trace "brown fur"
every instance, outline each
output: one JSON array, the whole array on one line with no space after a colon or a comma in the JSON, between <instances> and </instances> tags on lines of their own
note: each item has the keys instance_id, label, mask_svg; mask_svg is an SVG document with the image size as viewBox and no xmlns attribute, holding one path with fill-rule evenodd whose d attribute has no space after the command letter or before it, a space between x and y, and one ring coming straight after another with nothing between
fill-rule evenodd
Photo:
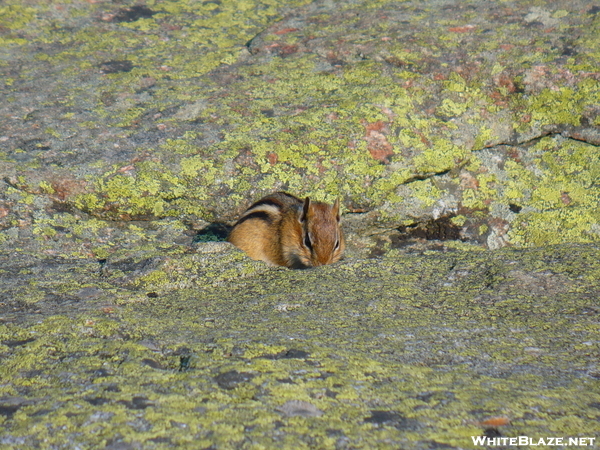
<instances>
[{"instance_id":1,"label":"brown fur","mask_svg":"<svg viewBox=\"0 0 600 450\"><path fill-rule=\"evenodd\" d=\"M247 253L252 259L264 261L272 265L279 265L291 268L304 268L334 263L340 259L346 246L340 224L339 199L332 205L320 202L314 202L307 198L303 201L287 193L277 192L261 199L249 207L234 226L227 240Z\"/></svg>"}]
</instances>

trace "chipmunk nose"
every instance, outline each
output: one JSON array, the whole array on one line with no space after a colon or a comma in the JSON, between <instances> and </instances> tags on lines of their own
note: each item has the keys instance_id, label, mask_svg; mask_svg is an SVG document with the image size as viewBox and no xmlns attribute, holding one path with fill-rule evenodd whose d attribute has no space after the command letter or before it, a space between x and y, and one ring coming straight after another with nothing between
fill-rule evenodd
<instances>
[{"instance_id":1,"label":"chipmunk nose","mask_svg":"<svg viewBox=\"0 0 600 450\"><path fill-rule=\"evenodd\" d=\"M314 261L313 262L314 266L326 265L330 263L331 262L331 258L330 255L324 254L326 255L316 255L316 257Z\"/></svg>"}]
</instances>

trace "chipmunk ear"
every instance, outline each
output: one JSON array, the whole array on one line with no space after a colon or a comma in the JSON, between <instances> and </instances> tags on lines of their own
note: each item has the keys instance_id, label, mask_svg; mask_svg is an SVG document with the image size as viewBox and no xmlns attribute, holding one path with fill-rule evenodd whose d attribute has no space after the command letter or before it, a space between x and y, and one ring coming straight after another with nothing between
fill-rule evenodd
<instances>
[{"instance_id":1,"label":"chipmunk ear","mask_svg":"<svg viewBox=\"0 0 600 450\"><path fill-rule=\"evenodd\" d=\"M338 222L340 221L340 205L339 198L337 198L333 205L332 210Z\"/></svg>"},{"instance_id":2,"label":"chipmunk ear","mask_svg":"<svg viewBox=\"0 0 600 450\"><path fill-rule=\"evenodd\" d=\"M310 198L308 197L306 197L304 202L302 215L301 218L301 222L305 222L306 221L310 206Z\"/></svg>"}]
</instances>

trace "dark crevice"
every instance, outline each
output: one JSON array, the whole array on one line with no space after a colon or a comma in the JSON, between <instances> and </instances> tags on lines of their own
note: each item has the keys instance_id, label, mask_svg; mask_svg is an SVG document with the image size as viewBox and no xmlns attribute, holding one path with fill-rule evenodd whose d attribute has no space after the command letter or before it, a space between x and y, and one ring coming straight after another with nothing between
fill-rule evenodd
<instances>
[{"instance_id":1,"label":"dark crevice","mask_svg":"<svg viewBox=\"0 0 600 450\"><path fill-rule=\"evenodd\" d=\"M419 181L430 179L435 177L442 176L446 175L450 173L456 173L459 171L471 161L468 158L461 161L451 168L447 168L438 172L433 172L418 174L414 175L403 182L402 185L406 185L414 182Z\"/></svg>"},{"instance_id":2,"label":"dark crevice","mask_svg":"<svg viewBox=\"0 0 600 450\"><path fill-rule=\"evenodd\" d=\"M451 221L453 216L446 216L435 219L431 219L426 221L398 227L397 230L400 233L396 240L401 241L412 239L439 240L439 241L450 240L462 240L461 232L462 228Z\"/></svg>"},{"instance_id":3,"label":"dark crevice","mask_svg":"<svg viewBox=\"0 0 600 450\"><path fill-rule=\"evenodd\" d=\"M418 181L426 180L437 176L442 176L448 174L453 168L449 169L446 169L442 171L438 172L432 172L414 175L403 182L402 184L409 184Z\"/></svg>"},{"instance_id":4,"label":"dark crevice","mask_svg":"<svg viewBox=\"0 0 600 450\"><path fill-rule=\"evenodd\" d=\"M122 8L110 14L106 14L104 18L105 21L115 23L127 22L131 23L144 18L150 18L157 13L149 8L143 5L134 5L136 6Z\"/></svg>"},{"instance_id":5,"label":"dark crevice","mask_svg":"<svg viewBox=\"0 0 600 450\"><path fill-rule=\"evenodd\" d=\"M561 136L566 139L570 139L588 144L596 147L600 146L600 127L577 127L556 125L532 137L523 140L516 132L512 138L506 141L495 143L482 148L493 148L501 145L520 146L532 145L547 137Z\"/></svg>"},{"instance_id":6,"label":"dark crevice","mask_svg":"<svg viewBox=\"0 0 600 450\"><path fill-rule=\"evenodd\" d=\"M577 127L572 129L566 130L562 133L561 133L563 137L574 140L582 142L596 147L600 147L600 127L590 128Z\"/></svg>"},{"instance_id":7,"label":"dark crevice","mask_svg":"<svg viewBox=\"0 0 600 450\"><path fill-rule=\"evenodd\" d=\"M225 241L230 232L232 227L224 223L217 222L213 222L197 232L193 239L193 243L210 242L218 242Z\"/></svg>"}]
</instances>

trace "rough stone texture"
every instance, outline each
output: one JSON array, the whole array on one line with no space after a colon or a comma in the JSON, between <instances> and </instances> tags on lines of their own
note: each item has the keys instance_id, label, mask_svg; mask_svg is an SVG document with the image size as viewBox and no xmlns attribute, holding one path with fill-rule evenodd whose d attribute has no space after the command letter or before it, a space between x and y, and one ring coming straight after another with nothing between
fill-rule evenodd
<instances>
[{"instance_id":1,"label":"rough stone texture","mask_svg":"<svg viewBox=\"0 0 600 450\"><path fill-rule=\"evenodd\" d=\"M600 431L598 292L600 276L597 246L581 245L490 252L453 250L401 253L396 248L374 259L350 258L335 266L303 271L267 268L262 263L247 263L240 253L215 243L214 253L176 255L168 250L155 259L134 257L104 265L38 256L18 266L5 260L0 267L4 274L16 269L29 275L26 291L13 294L25 304L5 304L0 327L0 420L4 421L0 438L3 448L203 448L474 448L470 437L499 432L503 437L532 436L595 437ZM208 267L206 256L211 255L214 272Z\"/></svg>"},{"instance_id":2,"label":"rough stone texture","mask_svg":"<svg viewBox=\"0 0 600 450\"><path fill-rule=\"evenodd\" d=\"M586 1L509 2L437 1L240 1L56 2L6 0L0 8L0 447L13 449L262 448L474 448L471 436L600 437L599 343L600 137L600 6ZM343 198L348 257L335 266L297 272L254 263L222 241L229 223L255 198L279 188L325 200Z\"/></svg>"},{"instance_id":3,"label":"rough stone texture","mask_svg":"<svg viewBox=\"0 0 600 450\"><path fill-rule=\"evenodd\" d=\"M58 208L120 220L190 216L190 220L230 221L255 197L280 188L331 199L340 195L349 211L372 211L371 220L381 224L412 224L433 218L453 217L465 238L493 247L598 240L599 165L596 150L600 142L599 10L587 1L527 2L349 2L266 2L154 2L146 7L128 7L107 2L76 2L50 5L34 1L5 3L2 18L3 101L0 110L3 127L0 171L8 192L51 198ZM5 197L1 228L13 227L20 217L20 209Z\"/></svg>"}]
</instances>

